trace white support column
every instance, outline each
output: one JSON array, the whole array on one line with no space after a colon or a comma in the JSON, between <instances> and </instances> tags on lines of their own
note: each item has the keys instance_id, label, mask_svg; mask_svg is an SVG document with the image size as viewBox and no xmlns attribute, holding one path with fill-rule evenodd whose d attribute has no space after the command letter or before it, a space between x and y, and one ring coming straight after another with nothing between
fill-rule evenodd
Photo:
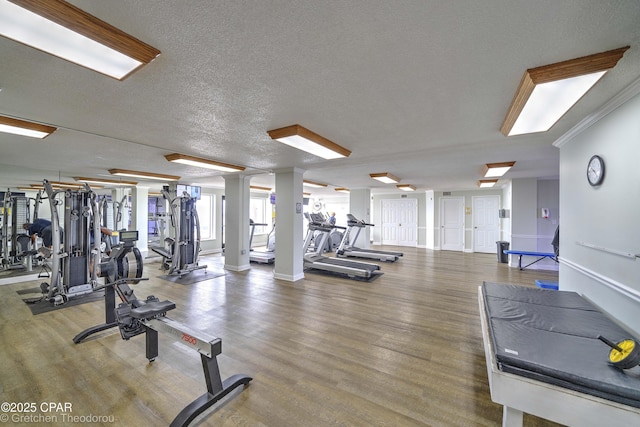
<instances>
[{"instance_id":1,"label":"white support column","mask_svg":"<svg viewBox=\"0 0 640 427\"><path fill-rule=\"evenodd\" d=\"M136 186L132 190L131 198L132 202L131 229L138 231L138 241L136 245L144 257L146 257L148 250L148 188Z\"/></svg>"},{"instance_id":2,"label":"white support column","mask_svg":"<svg viewBox=\"0 0 640 427\"><path fill-rule=\"evenodd\" d=\"M290 168L276 171L276 241L274 278L293 282L304 278L303 265L303 187L303 170L296 168Z\"/></svg>"},{"instance_id":3,"label":"white support column","mask_svg":"<svg viewBox=\"0 0 640 427\"><path fill-rule=\"evenodd\" d=\"M225 207L226 211L224 215L225 219L225 264L223 268L234 271L243 271L250 268L249 253L249 239L250 227L249 222L250 182L250 178L243 175L234 174L223 176L225 183Z\"/></svg>"},{"instance_id":4,"label":"white support column","mask_svg":"<svg viewBox=\"0 0 640 427\"><path fill-rule=\"evenodd\" d=\"M426 196L426 248L433 250L435 247L435 195L434 190L428 190L425 192Z\"/></svg>"},{"instance_id":5,"label":"white support column","mask_svg":"<svg viewBox=\"0 0 640 427\"><path fill-rule=\"evenodd\" d=\"M349 212L357 218L367 223L371 223L371 189L351 189L349 197ZM350 242L351 245L365 249L370 248L371 234L371 227L366 227L360 231L357 242Z\"/></svg>"}]
</instances>

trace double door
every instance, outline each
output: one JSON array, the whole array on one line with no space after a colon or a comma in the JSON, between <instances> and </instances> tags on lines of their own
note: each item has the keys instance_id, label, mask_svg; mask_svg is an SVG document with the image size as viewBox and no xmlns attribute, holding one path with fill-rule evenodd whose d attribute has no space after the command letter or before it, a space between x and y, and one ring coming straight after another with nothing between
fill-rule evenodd
<instances>
[{"instance_id":1,"label":"double door","mask_svg":"<svg viewBox=\"0 0 640 427\"><path fill-rule=\"evenodd\" d=\"M381 215L382 219L381 228L381 244L386 245L404 246L417 247L417 242L418 210L417 199L410 199L387 199L381 201Z\"/></svg>"}]
</instances>

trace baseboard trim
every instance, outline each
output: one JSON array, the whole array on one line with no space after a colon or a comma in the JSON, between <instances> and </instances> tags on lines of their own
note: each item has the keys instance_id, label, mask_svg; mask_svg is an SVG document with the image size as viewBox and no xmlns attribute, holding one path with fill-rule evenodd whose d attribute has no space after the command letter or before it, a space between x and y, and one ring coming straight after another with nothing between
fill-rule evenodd
<instances>
[{"instance_id":1,"label":"baseboard trim","mask_svg":"<svg viewBox=\"0 0 640 427\"><path fill-rule=\"evenodd\" d=\"M244 271L250 269L250 264L241 265L239 266L227 264L225 264L223 268L227 270L240 272L238 271Z\"/></svg>"},{"instance_id":2,"label":"baseboard trim","mask_svg":"<svg viewBox=\"0 0 640 427\"><path fill-rule=\"evenodd\" d=\"M303 273L296 275L288 275L274 272L273 276L275 279L287 281L292 282L297 282L295 281L301 280L305 278L304 273Z\"/></svg>"}]
</instances>

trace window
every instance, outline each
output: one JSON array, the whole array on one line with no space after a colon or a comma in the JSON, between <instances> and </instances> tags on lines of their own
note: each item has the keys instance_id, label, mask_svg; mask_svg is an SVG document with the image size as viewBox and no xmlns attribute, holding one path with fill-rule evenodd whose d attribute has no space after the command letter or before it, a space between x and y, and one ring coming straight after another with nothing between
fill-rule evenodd
<instances>
[{"instance_id":1,"label":"window","mask_svg":"<svg viewBox=\"0 0 640 427\"><path fill-rule=\"evenodd\" d=\"M268 198L250 198L250 219L257 223L262 223L271 225L271 211ZM254 235L266 234L270 228L262 226L256 226L255 230Z\"/></svg>"},{"instance_id":2,"label":"window","mask_svg":"<svg viewBox=\"0 0 640 427\"><path fill-rule=\"evenodd\" d=\"M202 194L200 200L196 202L196 207L200 224L201 240L208 240L215 239L215 196L207 194Z\"/></svg>"}]
</instances>

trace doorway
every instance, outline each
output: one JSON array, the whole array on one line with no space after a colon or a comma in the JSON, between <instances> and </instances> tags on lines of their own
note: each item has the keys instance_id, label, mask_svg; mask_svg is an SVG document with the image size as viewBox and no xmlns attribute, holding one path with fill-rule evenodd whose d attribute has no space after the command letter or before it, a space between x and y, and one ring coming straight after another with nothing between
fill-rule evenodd
<instances>
[{"instance_id":1,"label":"doorway","mask_svg":"<svg viewBox=\"0 0 640 427\"><path fill-rule=\"evenodd\" d=\"M499 221L498 212L500 204L500 196L496 195L490 195L486 196L472 196L473 222L473 252L496 253L497 248L496 241L500 240Z\"/></svg>"},{"instance_id":2,"label":"doorway","mask_svg":"<svg viewBox=\"0 0 640 427\"><path fill-rule=\"evenodd\" d=\"M440 200L440 221L441 225L440 240L440 250L464 251L464 197L442 197Z\"/></svg>"},{"instance_id":3,"label":"doorway","mask_svg":"<svg viewBox=\"0 0 640 427\"><path fill-rule=\"evenodd\" d=\"M386 245L417 247L417 228L418 208L417 199L386 199L381 201L381 244Z\"/></svg>"}]
</instances>

